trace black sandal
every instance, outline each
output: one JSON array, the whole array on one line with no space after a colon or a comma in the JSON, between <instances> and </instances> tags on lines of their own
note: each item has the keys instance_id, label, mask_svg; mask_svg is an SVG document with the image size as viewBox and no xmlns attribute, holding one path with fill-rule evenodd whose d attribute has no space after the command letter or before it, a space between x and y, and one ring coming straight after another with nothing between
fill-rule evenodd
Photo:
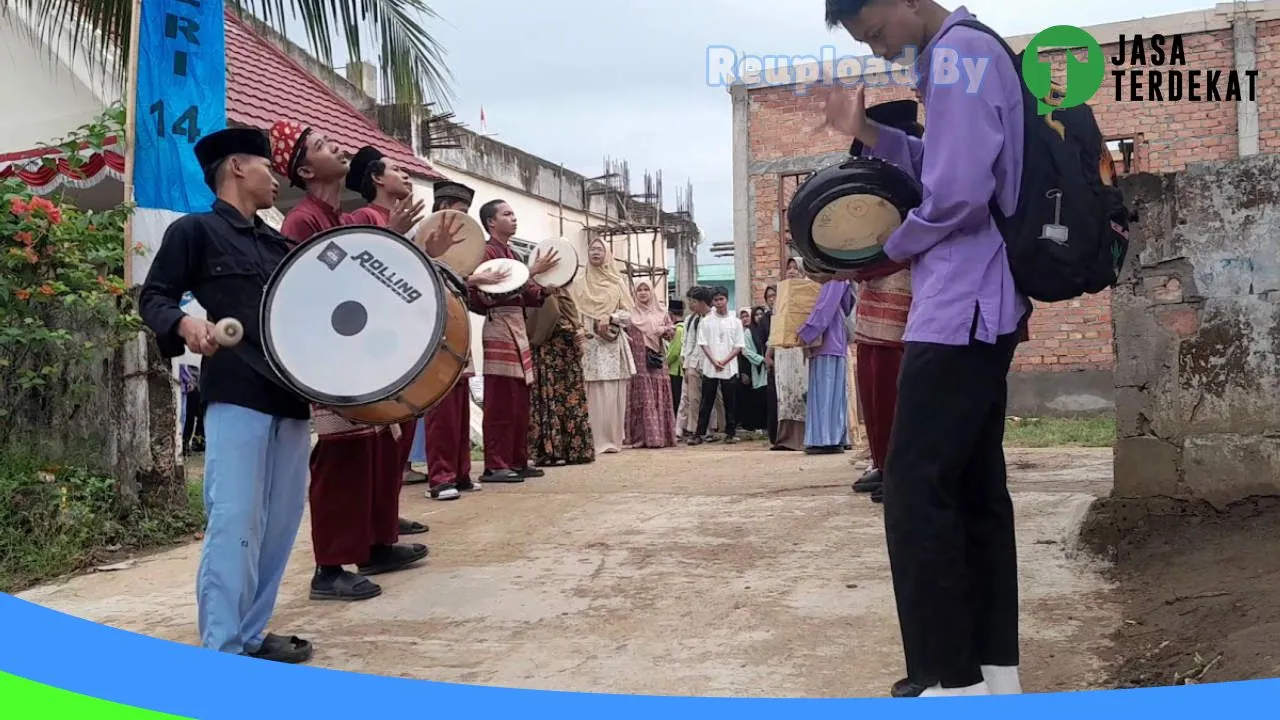
<instances>
[{"instance_id":1,"label":"black sandal","mask_svg":"<svg viewBox=\"0 0 1280 720\"><path fill-rule=\"evenodd\" d=\"M362 575L370 576L392 572L402 569L426 557L429 553L428 546L420 544L398 545L376 549L371 553L371 559L357 568Z\"/></svg>"},{"instance_id":2,"label":"black sandal","mask_svg":"<svg viewBox=\"0 0 1280 720\"><path fill-rule=\"evenodd\" d=\"M423 534L429 532L429 526L421 523L403 518L399 518L398 523L398 531L399 535L410 535Z\"/></svg>"},{"instance_id":3,"label":"black sandal","mask_svg":"<svg viewBox=\"0 0 1280 720\"><path fill-rule=\"evenodd\" d=\"M325 577L317 577L313 579L309 599L321 601L339 601L352 602L372 599L382 594L382 588L364 577L344 570L341 574Z\"/></svg>"},{"instance_id":4,"label":"black sandal","mask_svg":"<svg viewBox=\"0 0 1280 720\"><path fill-rule=\"evenodd\" d=\"M283 636L269 633L265 637L260 648L254 652L245 652L247 656L258 659L289 664L298 664L306 662L313 657L313 646L309 641L293 636Z\"/></svg>"}]
</instances>

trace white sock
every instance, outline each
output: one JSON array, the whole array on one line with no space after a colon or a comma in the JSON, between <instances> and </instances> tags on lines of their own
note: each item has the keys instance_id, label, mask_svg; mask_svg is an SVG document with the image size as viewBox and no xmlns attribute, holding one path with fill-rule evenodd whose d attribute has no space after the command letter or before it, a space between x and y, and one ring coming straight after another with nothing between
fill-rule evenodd
<instances>
[{"instance_id":1,"label":"white sock","mask_svg":"<svg viewBox=\"0 0 1280 720\"><path fill-rule=\"evenodd\" d=\"M983 665L981 669L984 680L989 687L992 695L1022 694L1020 682L1018 666L995 666Z\"/></svg>"},{"instance_id":2,"label":"white sock","mask_svg":"<svg viewBox=\"0 0 1280 720\"><path fill-rule=\"evenodd\" d=\"M963 688L944 688L939 684L925 690L921 693L920 697L943 697L976 696L988 695L992 694L985 680L975 685Z\"/></svg>"}]
</instances>

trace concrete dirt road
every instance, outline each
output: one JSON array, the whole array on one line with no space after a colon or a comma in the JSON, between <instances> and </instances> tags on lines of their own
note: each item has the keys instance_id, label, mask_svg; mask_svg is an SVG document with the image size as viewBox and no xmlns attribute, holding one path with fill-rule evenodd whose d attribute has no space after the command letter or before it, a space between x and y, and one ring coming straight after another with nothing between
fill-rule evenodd
<instances>
[{"instance_id":1,"label":"concrete dirt road","mask_svg":"<svg viewBox=\"0 0 1280 720\"><path fill-rule=\"evenodd\" d=\"M314 664L335 669L454 682L540 689L641 694L803 697L880 697L904 673L880 508L849 489L859 471L845 457L769 452L760 444L745 444L604 455L592 466L549 469L546 478L515 486L486 486L482 492L448 504L426 500L419 485L405 489L401 515L429 522L431 556L417 568L377 578L385 594L357 604L316 603L306 599L311 570L309 528L303 527L283 586L272 630L311 638L317 647ZM1110 449L1009 450L1009 463L1018 521L1025 690L1032 692L1086 689L1102 683L1108 637L1120 623L1119 611L1099 568L1069 552L1069 544L1090 501L1111 489ZM57 610L127 630L185 643L197 643L193 589L200 545L193 544L141 559L130 569L81 576L23 593L21 597Z\"/></svg>"}]
</instances>

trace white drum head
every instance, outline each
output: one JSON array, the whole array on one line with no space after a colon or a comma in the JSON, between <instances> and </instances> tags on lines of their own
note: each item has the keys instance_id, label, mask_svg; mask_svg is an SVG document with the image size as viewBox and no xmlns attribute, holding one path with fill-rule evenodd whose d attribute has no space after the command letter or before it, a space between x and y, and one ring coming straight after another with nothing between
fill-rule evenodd
<instances>
[{"instance_id":1,"label":"white drum head","mask_svg":"<svg viewBox=\"0 0 1280 720\"><path fill-rule=\"evenodd\" d=\"M457 229L453 236L454 245L442 255L434 259L464 277L470 275L483 260L485 241L485 234L479 222L466 213L455 210L442 210L431 214L422 222L415 236L420 247L424 244L429 234L440 226L445 219L449 219L451 227Z\"/></svg>"},{"instance_id":2,"label":"white drum head","mask_svg":"<svg viewBox=\"0 0 1280 720\"><path fill-rule=\"evenodd\" d=\"M508 258L496 258L485 262L476 268L476 274L489 268L508 270L508 275L506 279L500 282L483 284L478 284L475 286L483 292L494 295L504 295L519 291L529 281L529 272L528 267L518 261Z\"/></svg>"},{"instance_id":3,"label":"white drum head","mask_svg":"<svg viewBox=\"0 0 1280 720\"><path fill-rule=\"evenodd\" d=\"M539 258L552 250L556 251L558 257L556 266L550 270L533 277L533 280L543 287L554 288L561 288L570 284L575 278L579 268L579 257L574 244L563 238L558 238L545 241L536 246L530 256L530 266L536 263Z\"/></svg>"},{"instance_id":4,"label":"white drum head","mask_svg":"<svg viewBox=\"0 0 1280 720\"><path fill-rule=\"evenodd\" d=\"M316 403L337 406L361 405L390 398L413 381L428 363L444 336L443 287L430 262L408 240L386 229L355 227L328 230L292 251L268 282L262 305L263 346L272 365L303 396Z\"/></svg>"}]
</instances>

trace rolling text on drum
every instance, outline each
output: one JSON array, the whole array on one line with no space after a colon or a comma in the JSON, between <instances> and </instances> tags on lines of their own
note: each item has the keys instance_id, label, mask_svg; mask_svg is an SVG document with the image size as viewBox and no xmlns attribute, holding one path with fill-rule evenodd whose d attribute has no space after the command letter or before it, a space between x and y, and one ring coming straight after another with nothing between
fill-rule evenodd
<instances>
[{"instance_id":1,"label":"rolling text on drum","mask_svg":"<svg viewBox=\"0 0 1280 720\"><path fill-rule=\"evenodd\" d=\"M386 263L368 250L364 250L351 259L385 286L392 290L408 304L412 304L422 297L422 292L386 265ZM334 245L330 248L326 248L326 255L338 246ZM345 252L337 248L345 257ZM336 263L330 266L336 268Z\"/></svg>"}]
</instances>

